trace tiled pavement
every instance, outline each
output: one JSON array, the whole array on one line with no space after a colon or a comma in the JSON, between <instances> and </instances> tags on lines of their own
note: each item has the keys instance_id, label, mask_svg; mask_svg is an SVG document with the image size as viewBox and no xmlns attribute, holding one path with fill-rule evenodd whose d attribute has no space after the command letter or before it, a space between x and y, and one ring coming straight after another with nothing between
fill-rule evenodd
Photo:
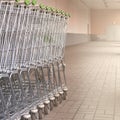
<instances>
[{"instance_id":1,"label":"tiled pavement","mask_svg":"<svg viewBox=\"0 0 120 120\"><path fill-rule=\"evenodd\" d=\"M80 45L69 47L66 50L66 57L65 57L67 65L67 78L69 90L67 100L65 101L53 110L49 115L45 116L45 120L120 120L120 43L118 42L88 42L90 43L85 43Z\"/></svg>"}]
</instances>

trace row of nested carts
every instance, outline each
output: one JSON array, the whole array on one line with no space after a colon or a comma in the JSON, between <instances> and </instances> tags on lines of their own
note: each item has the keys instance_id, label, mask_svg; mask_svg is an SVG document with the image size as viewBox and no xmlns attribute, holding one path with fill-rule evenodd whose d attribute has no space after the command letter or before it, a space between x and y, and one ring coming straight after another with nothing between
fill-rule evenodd
<instances>
[{"instance_id":1,"label":"row of nested carts","mask_svg":"<svg viewBox=\"0 0 120 120\"><path fill-rule=\"evenodd\" d=\"M38 5L35 0L31 1L27 0L23 1L11 1L1 0L0 3L0 120L38 120L43 119L44 115L48 114L53 108L59 104L64 100L66 100L67 92L68 90L66 84L65 72L64 55L65 46L66 32L67 21L70 15L61 10L49 7L42 4Z\"/></svg>"}]
</instances>

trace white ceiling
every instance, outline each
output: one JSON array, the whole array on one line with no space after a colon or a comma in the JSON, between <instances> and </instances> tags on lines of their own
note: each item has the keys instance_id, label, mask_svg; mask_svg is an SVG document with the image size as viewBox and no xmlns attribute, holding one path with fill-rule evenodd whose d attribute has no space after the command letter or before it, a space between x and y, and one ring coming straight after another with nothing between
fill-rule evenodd
<instances>
[{"instance_id":1,"label":"white ceiling","mask_svg":"<svg viewBox=\"0 0 120 120\"><path fill-rule=\"evenodd\" d=\"M85 4L90 8L93 9L120 9L120 0L80 0Z\"/></svg>"}]
</instances>

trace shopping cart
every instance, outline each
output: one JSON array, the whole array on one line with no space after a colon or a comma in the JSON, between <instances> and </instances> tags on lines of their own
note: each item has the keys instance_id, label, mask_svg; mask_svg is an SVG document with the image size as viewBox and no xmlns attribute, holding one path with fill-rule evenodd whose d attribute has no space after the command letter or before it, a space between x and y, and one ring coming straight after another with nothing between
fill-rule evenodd
<instances>
[{"instance_id":1,"label":"shopping cart","mask_svg":"<svg viewBox=\"0 0 120 120\"><path fill-rule=\"evenodd\" d=\"M66 91L67 93L65 74L65 66L63 62L64 54L66 26L66 22L69 16L69 15L55 9L41 5L40 6L36 5L36 0L31 1L27 0L24 2L7 1L3 0L5 1L0 1L0 59L0 120L17 120L21 118L21 120L35 120L42 119L44 115L49 113L53 108L55 104L56 107L60 101L61 104L62 99L66 99Z\"/></svg>"}]
</instances>

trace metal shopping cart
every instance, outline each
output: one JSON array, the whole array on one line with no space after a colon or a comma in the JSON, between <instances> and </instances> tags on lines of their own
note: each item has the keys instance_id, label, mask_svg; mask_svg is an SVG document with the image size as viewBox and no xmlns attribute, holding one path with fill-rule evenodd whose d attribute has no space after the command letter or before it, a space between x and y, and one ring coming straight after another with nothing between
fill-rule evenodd
<instances>
[{"instance_id":1,"label":"metal shopping cart","mask_svg":"<svg viewBox=\"0 0 120 120\"><path fill-rule=\"evenodd\" d=\"M21 120L36 120L44 118L44 114L48 114L52 108L62 102L62 99L66 99L66 95L67 91L65 75L65 66L63 62L64 54L65 40L66 26L66 22L69 17L69 15L61 11L42 5L36 5L36 0L31 1L27 0L23 2L19 1L8 1L4 0L0 2L0 61L0 120L19 120L21 117Z\"/></svg>"}]
</instances>

